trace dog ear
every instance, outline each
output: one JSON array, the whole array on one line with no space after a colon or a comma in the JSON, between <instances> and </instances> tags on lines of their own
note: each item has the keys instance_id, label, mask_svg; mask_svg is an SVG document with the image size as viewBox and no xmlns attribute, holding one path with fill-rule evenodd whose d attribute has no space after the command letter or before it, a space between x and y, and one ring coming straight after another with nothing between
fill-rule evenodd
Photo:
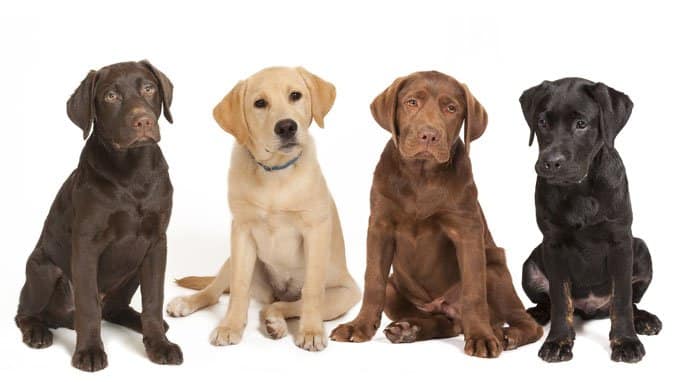
<instances>
[{"instance_id":1,"label":"dog ear","mask_svg":"<svg viewBox=\"0 0 680 382\"><path fill-rule=\"evenodd\" d=\"M172 102L173 96L173 84L166 75L155 67L147 60L143 60L139 62L139 63L147 67L152 73L156 78L161 88L161 95L163 106L163 113L165 117L168 122L173 123L173 119L170 111L170 107Z\"/></svg>"},{"instance_id":2,"label":"dog ear","mask_svg":"<svg viewBox=\"0 0 680 382\"><path fill-rule=\"evenodd\" d=\"M529 147L533 144L535 133L535 124L538 122L534 120L535 118L536 109L538 102L539 95L543 94L546 89L550 86L551 82L546 80L540 84L526 90L521 94L519 101L520 102L525 120L529 126L530 132Z\"/></svg>"},{"instance_id":3,"label":"dog ear","mask_svg":"<svg viewBox=\"0 0 680 382\"><path fill-rule=\"evenodd\" d=\"M313 74L301 67L297 67L296 69L303 79L311 95L311 102L312 116L317 125L322 128L324 127L324 118L330 110L334 103L336 95L335 86L328 82Z\"/></svg>"},{"instance_id":4,"label":"dog ear","mask_svg":"<svg viewBox=\"0 0 680 382\"><path fill-rule=\"evenodd\" d=\"M397 145L398 143L399 130L396 121L396 114L398 95L404 84L406 77L398 77L393 83L374 99L370 106L372 115L376 122L384 129L391 133L394 144Z\"/></svg>"},{"instance_id":5,"label":"dog ear","mask_svg":"<svg viewBox=\"0 0 680 382\"><path fill-rule=\"evenodd\" d=\"M244 106L243 104L247 85L246 81L241 81L213 108L213 116L222 129L234 136L239 144L244 145L249 141L249 136L245 114Z\"/></svg>"},{"instance_id":6,"label":"dog ear","mask_svg":"<svg viewBox=\"0 0 680 382\"><path fill-rule=\"evenodd\" d=\"M488 122L488 116L486 111L479 101L475 98L465 84L461 84L465 94L466 104L466 113L464 131L464 141L466 148L466 152L470 152L470 142L479 138L485 132Z\"/></svg>"},{"instance_id":7,"label":"dog ear","mask_svg":"<svg viewBox=\"0 0 680 382\"><path fill-rule=\"evenodd\" d=\"M82 129L83 133L83 139L87 139L95 119L95 88L97 71L91 70L71 96L67 102L67 114L72 122Z\"/></svg>"},{"instance_id":8,"label":"dog ear","mask_svg":"<svg viewBox=\"0 0 680 382\"><path fill-rule=\"evenodd\" d=\"M607 146L613 147L615 138L625 125L630 117L633 106L633 102L627 95L612 88L602 83L595 83L590 90L591 95L599 105L600 109L600 131Z\"/></svg>"}]
</instances>

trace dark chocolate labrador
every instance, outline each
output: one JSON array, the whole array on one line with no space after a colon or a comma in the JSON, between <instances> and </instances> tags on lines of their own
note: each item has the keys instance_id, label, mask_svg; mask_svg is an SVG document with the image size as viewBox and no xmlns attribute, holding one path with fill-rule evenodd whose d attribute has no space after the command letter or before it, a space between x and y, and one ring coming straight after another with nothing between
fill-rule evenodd
<instances>
[{"instance_id":1,"label":"dark chocolate labrador","mask_svg":"<svg viewBox=\"0 0 680 382\"><path fill-rule=\"evenodd\" d=\"M538 305L527 311L542 325L552 320L550 332L538 355L547 362L571 360L574 337L573 312L584 319L611 316L610 341L613 361L636 362L643 358L645 351L636 334L654 335L661 331L661 321L654 315L636 307L651 282L652 266L650 254L643 240L633 237L631 230L632 214L627 179L623 163L614 145L614 140L629 118L633 105L628 96L603 84L577 78L567 78L552 82L547 81L524 92L520 99L525 118L531 130L530 146L535 136L538 140L540 152L535 168L538 175L535 194L537 222L543 234L543 241L532 253L523 268L523 288L531 300Z\"/></svg>"},{"instance_id":2,"label":"dark chocolate labrador","mask_svg":"<svg viewBox=\"0 0 680 382\"><path fill-rule=\"evenodd\" d=\"M72 359L73 366L86 371L96 371L107 367L107 358L100 336L101 318L142 333L147 354L153 362L164 364L181 364L182 358L181 349L166 338L167 327L162 317L164 278L166 259L166 230L170 216L173 191L166 162L157 143L160 139L158 120L162 109L167 121L172 122L170 111L173 87L169 79L147 61L114 64L89 73L67 102L67 113L72 122L80 127L87 139L93 124L94 128L82 151L78 166L62 186L52 205L39 240L26 265L26 277L15 321L22 333L24 342L32 348L42 348L52 345L52 334L48 328L64 327L75 328L77 335L76 349ZM142 314L130 307L130 300L140 285L142 294Z\"/></svg>"},{"instance_id":3,"label":"dark chocolate labrador","mask_svg":"<svg viewBox=\"0 0 680 382\"><path fill-rule=\"evenodd\" d=\"M385 328L385 334L392 343L400 343L465 335L465 354L481 357L497 357L504 349L508 350L539 340L543 330L526 312L514 289L506 263L504 250L495 244L478 200L469 153L470 143L482 135L487 125L487 112L465 85L447 75L437 72L418 72L398 79L372 102L371 109L377 123L392 134L392 139L386 146L375 170L371 192L371 212L368 231L364 297L361 310L355 319L336 328L330 337L337 341L364 342L373 337L379 327L383 310L393 322Z\"/></svg>"}]
</instances>

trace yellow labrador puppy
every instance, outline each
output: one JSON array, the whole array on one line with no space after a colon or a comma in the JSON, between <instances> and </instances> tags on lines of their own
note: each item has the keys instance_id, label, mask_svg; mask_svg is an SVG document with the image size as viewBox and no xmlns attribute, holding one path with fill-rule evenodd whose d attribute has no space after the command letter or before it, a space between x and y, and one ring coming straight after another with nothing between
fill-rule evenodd
<instances>
[{"instance_id":1,"label":"yellow labrador puppy","mask_svg":"<svg viewBox=\"0 0 680 382\"><path fill-rule=\"evenodd\" d=\"M302 68L277 67L265 69L238 83L215 108L213 114L219 125L238 140L233 150L229 175L229 202L233 218L231 232L231 256L222 267L216 277L188 277L177 281L180 286L202 290L192 295L174 298L166 308L171 316L184 316L204 307L215 304L223 292L232 294L227 313L209 339L213 345L237 344L240 340L246 323L250 295L265 305L260 313L267 333L273 338L281 338L287 334L286 318L300 317L300 329L295 338L296 345L306 350L317 351L324 349L328 343L322 321L340 317L360 300L360 291L346 268L343 236L337 211L316 158L314 142L307 131L313 119L320 128L335 99L334 86Z\"/></svg>"}]
</instances>

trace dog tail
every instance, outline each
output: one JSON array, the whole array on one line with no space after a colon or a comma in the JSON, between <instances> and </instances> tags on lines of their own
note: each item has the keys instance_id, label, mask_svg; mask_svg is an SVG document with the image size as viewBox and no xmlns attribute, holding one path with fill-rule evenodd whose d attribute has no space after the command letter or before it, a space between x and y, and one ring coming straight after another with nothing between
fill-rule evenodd
<instances>
[{"instance_id":1,"label":"dog tail","mask_svg":"<svg viewBox=\"0 0 680 382\"><path fill-rule=\"evenodd\" d=\"M190 276L182 278L175 280L176 284L182 287L197 290L201 290L208 286L215 278L211 276Z\"/></svg>"}]
</instances>

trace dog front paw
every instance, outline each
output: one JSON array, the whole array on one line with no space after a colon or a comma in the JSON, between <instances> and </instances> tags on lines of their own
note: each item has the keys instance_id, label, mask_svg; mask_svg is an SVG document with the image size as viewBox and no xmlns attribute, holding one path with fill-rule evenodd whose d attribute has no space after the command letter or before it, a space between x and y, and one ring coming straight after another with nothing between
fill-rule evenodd
<instances>
[{"instance_id":1,"label":"dog front paw","mask_svg":"<svg viewBox=\"0 0 680 382\"><path fill-rule=\"evenodd\" d=\"M416 324L411 323L407 321L395 321L390 324L384 329L384 333L390 342L395 343L407 343L416 342L418 333L421 331L421 327Z\"/></svg>"},{"instance_id":2,"label":"dog front paw","mask_svg":"<svg viewBox=\"0 0 680 382\"><path fill-rule=\"evenodd\" d=\"M568 361L573 358L572 350L573 346L573 340L567 339L563 339L561 340L546 340L543 344L538 354L540 358L547 362L557 362Z\"/></svg>"},{"instance_id":3,"label":"dog front paw","mask_svg":"<svg viewBox=\"0 0 680 382\"><path fill-rule=\"evenodd\" d=\"M380 323L372 323L360 320L355 320L344 324L341 324L332 331L330 337L333 341L344 342L365 342L370 340L375 334Z\"/></svg>"},{"instance_id":4,"label":"dog front paw","mask_svg":"<svg viewBox=\"0 0 680 382\"><path fill-rule=\"evenodd\" d=\"M183 363L183 355L179 346L165 339L159 340L152 340L145 338L143 341L145 346L146 352L150 360L155 363L159 364L178 365Z\"/></svg>"},{"instance_id":5,"label":"dog front paw","mask_svg":"<svg viewBox=\"0 0 680 382\"><path fill-rule=\"evenodd\" d=\"M243 330L243 328L238 329L224 326L219 326L214 329L210 336L210 342L212 345L219 346L232 345L237 344L241 341Z\"/></svg>"},{"instance_id":6,"label":"dog front paw","mask_svg":"<svg viewBox=\"0 0 680 382\"><path fill-rule=\"evenodd\" d=\"M484 358L495 358L499 356L502 351L502 345L498 338L492 334L487 335L475 336L470 336L470 338L466 338L465 343L464 350L467 355Z\"/></svg>"},{"instance_id":7,"label":"dog front paw","mask_svg":"<svg viewBox=\"0 0 680 382\"><path fill-rule=\"evenodd\" d=\"M643 344L636 338L624 338L620 339L615 339L611 341L611 347L612 351L611 356L612 361L618 362L635 363L641 361L645 354L645 350Z\"/></svg>"},{"instance_id":8,"label":"dog front paw","mask_svg":"<svg viewBox=\"0 0 680 382\"><path fill-rule=\"evenodd\" d=\"M166 307L166 311L170 316L175 317L183 317L189 315L199 309L193 305L189 299L189 296L178 296L173 299L168 303Z\"/></svg>"},{"instance_id":9,"label":"dog front paw","mask_svg":"<svg viewBox=\"0 0 680 382\"><path fill-rule=\"evenodd\" d=\"M103 348L99 347L77 350L72 357L72 364L74 367L84 371L93 372L101 370L107 367L108 363L107 360L107 356Z\"/></svg>"},{"instance_id":10,"label":"dog front paw","mask_svg":"<svg viewBox=\"0 0 680 382\"><path fill-rule=\"evenodd\" d=\"M308 351L320 351L326 348L327 344L327 337L324 331L322 326L314 328L305 328L302 324L298 333L296 336L295 341L296 345L301 348Z\"/></svg>"}]
</instances>

